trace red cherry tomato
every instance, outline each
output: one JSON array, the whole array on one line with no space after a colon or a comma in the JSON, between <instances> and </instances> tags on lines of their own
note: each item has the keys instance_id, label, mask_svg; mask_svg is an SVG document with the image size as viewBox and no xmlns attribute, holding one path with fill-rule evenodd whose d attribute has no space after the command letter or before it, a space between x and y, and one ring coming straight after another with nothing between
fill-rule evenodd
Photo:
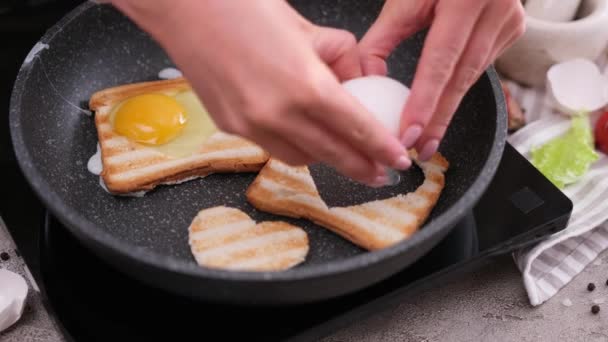
<instances>
[{"instance_id":1,"label":"red cherry tomato","mask_svg":"<svg viewBox=\"0 0 608 342\"><path fill-rule=\"evenodd\" d=\"M608 154L608 111L605 111L600 117L595 126L594 134L595 136L595 141L597 148L604 153Z\"/></svg>"}]
</instances>

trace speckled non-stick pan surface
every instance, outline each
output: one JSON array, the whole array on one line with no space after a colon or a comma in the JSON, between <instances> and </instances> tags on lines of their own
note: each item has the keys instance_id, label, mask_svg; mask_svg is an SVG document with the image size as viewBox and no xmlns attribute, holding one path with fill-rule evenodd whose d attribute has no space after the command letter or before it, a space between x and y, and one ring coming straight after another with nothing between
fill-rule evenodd
<instances>
[{"instance_id":1,"label":"speckled non-stick pan surface","mask_svg":"<svg viewBox=\"0 0 608 342\"><path fill-rule=\"evenodd\" d=\"M289 220L304 228L309 235L311 249L306 262L291 270L273 273L235 272L205 269L196 265L187 245L187 227L199 209L217 205L233 206L242 209L257 220L277 219L279 217L255 211L246 201L244 193L255 174L215 175L176 186L163 186L141 198L120 198L109 195L99 186L98 179L87 171L86 162L96 149L96 133L92 117L84 113L75 106L85 107L90 95L99 89L122 84L154 79L159 71L173 64L163 51L143 32L112 8L86 3L76 9L42 37L40 43L49 45L24 64L16 81L11 104L11 131L20 166L37 193L54 214L84 243L104 259L131 275L148 283L182 295L215 300L259 304L286 304L324 299L354 291L385 278L407 266L433 247L474 204L491 180L500 159L506 136L506 110L496 74L490 69L466 96L440 148L451 164L444 191L429 220L421 230L408 240L388 249L371 253L364 251L327 230L303 220ZM382 1L362 0L355 1L304 0L293 3L301 12L316 23L346 28L360 36L369 27L380 8ZM340 179L330 169L315 167L312 173L323 195L334 204L392 196L392 191L412 191L421 181L420 171L414 168L405 175L401 188L390 188L380 191L366 191ZM424 37L422 33L405 42L390 59L390 74L410 85Z\"/></svg>"}]
</instances>

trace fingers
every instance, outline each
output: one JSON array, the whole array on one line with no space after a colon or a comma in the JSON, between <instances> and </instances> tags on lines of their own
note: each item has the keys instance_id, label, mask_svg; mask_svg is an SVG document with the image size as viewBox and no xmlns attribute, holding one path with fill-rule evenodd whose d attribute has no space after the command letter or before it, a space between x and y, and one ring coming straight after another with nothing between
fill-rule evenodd
<instances>
[{"instance_id":1,"label":"fingers","mask_svg":"<svg viewBox=\"0 0 608 342\"><path fill-rule=\"evenodd\" d=\"M384 171L376 156L370 156L349 143L347 137L329 128L328 122L318 118L339 117L342 126L347 127L353 114L342 109L341 112L327 103L336 93L345 92L327 68L319 70L326 82L332 84L333 92L327 92L327 96L318 96L325 91L316 88L313 82L302 80L298 87L297 96L288 100L284 97L273 99L268 97L263 105L247 111L248 116L232 115L223 115L221 122L223 130L242 136L256 142L275 157L292 165L306 165L319 161L334 167L341 173L355 180L370 185L380 185L383 181ZM374 121L370 114L366 121ZM379 149L385 148L383 141ZM397 141L397 148L402 148ZM232 116L239 120L231 120Z\"/></svg>"},{"instance_id":2,"label":"fingers","mask_svg":"<svg viewBox=\"0 0 608 342\"><path fill-rule=\"evenodd\" d=\"M284 122L290 122L283 129L288 135L290 139L297 140L299 148L336 168L340 172L356 180L372 185L379 185L385 182L386 175L382 165L386 165L399 169L407 169L412 165L404 147L353 97L349 95L335 79L321 75L312 81L314 89L305 97L313 100L303 106L308 109L308 114L314 124L307 122L296 123L301 117L295 116ZM359 59L359 51L354 35L346 31L328 28L319 28L313 40L314 47L322 61L330 67L340 81L361 76L361 65ZM303 130L304 125L307 129Z\"/></svg>"},{"instance_id":3,"label":"fingers","mask_svg":"<svg viewBox=\"0 0 608 342\"><path fill-rule=\"evenodd\" d=\"M298 166L307 165L312 163L316 160L301 149L295 144L292 143L290 139L286 139L279 134L269 129L265 129L259 125L255 126L251 122L247 122L243 117L224 111L222 115L213 120L223 132L237 135L254 142L273 156L291 165ZM222 112L220 109L214 112Z\"/></svg>"},{"instance_id":4,"label":"fingers","mask_svg":"<svg viewBox=\"0 0 608 342\"><path fill-rule=\"evenodd\" d=\"M399 140L395 137L360 104L358 100L345 91L342 85L329 83L324 86L318 95L323 99L319 102L320 107L312 108L310 113L314 120L340 138L357 151L361 152L367 159L375 161L380 164L403 170L411 167L411 162L404 147L400 144Z\"/></svg>"},{"instance_id":5,"label":"fingers","mask_svg":"<svg viewBox=\"0 0 608 342\"><path fill-rule=\"evenodd\" d=\"M458 106L468 90L488 66L505 49L524 33L524 12L521 3L515 0L464 0L410 1L388 0L377 20L360 42L361 60L363 74L387 74L387 69L385 60L396 46L406 37L432 21L412 86L412 91L402 115L400 131L400 140L406 148L415 147L419 153L419 157L423 160L430 158L436 151ZM431 6L423 9L419 6Z\"/></svg>"},{"instance_id":6,"label":"fingers","mask_svg":"<svg viewBox=\"0 0 608 342\"><path fill-rule=\"evenodd\" d=\"M364 75L387 75L387 70L386 59L399 43L404 39L410 36L423 27L428 25L430 17L428 14L432 11L432 1L413 1L387 0L380 14L377 19L361 40L359 44L360 55L362 70Z\"/></svg>"},{"instance_id":7,"label":"fingers","mask_svg":"<svg viewBox=\"0 0 608 342\"><path fill-rule=\"evenodd\" d=\"M502 1L486 8L475 26L474 31L468 42L465 50L459 61L449 82L441 96L440 101L434 114L420 139L416 142L415 147L420 152L419 156L421 160L427 160L435 153L463 97L484 71L493 61L497 54L499 49L520 32L518 28L520 22L523 21L523 17L516 7L511 6L508 2Z\"/></svg>"},{"instance_id":8,"label":"fingers","mask_svg":"<svg viewBox=\"0 0 608 342\"><path fill-rule=\"evenodd\" d=\"M471 4L470 1L445 1L436 6L436 16L427 37L412 86L412 91L405 108L401 123L402 143L408 148L412 147L420 137L431 120L446 88L463 53L483 7ZM466 69L462 72L467 79L473 79L473 70ZM438 145L438 141L431 144Z\"/></svg>"},{"instance_id":9,"label":"fingers","mask_svg":"<svg viewBox=\"0 0 608 342\"><path fill-rule=\"evenodd\" d=\"M391 9L388 2L387 2L378 18L363 37L359 45L362 69L365 75L387 75L387 67L386 60L390 54L400 42L408 36L414 33L415 31L413 26L407 26L401 29L397 29L399 21L398 13Z\"/></svg>"},{"instance_id":10,"label":"fingers","mask_svg":"<svg viewBox=\"0 0 608 342\"><path fill-rule=\"evenodd\" d=\"M407 169L411 164L406 151L394 137L353 97L348 94L334 78L321 72L316 75L310 74L312 81L308 90L302 89L301 93L308 102L303 104L317 129L313 129L308 122L295 123L301 118L295 117L285 121L290 123L284 129L291 132L289 137L303 143L300 147L311 155L316 156L352 178L368 184L379 183L378 178L386 175L380 165L387 165L400 169ZM328 65L340 80L362 76L356 39L351 33L341 30L320 27L314 39L314 47L322 61ZM301 125L308 127L306 131L302 130ZM325 66L320 66L321 71ZM295 131L289 130L296 127Z\"/></svg>"},{"instance_id":11,"label":"fingers","mask_svg":"<svg viewBox=\"0 0 608 342\"><path fill-rule=\"evenodd\" d=\"M491 60L488 64L494 63L494 60L499 57L507 49L511 46L524 34L526 29L525 16L525 12L520 2L513 10L507 21L503 27L498 39L498 43L493 53Z\"/></svg>"},{"instance_id":12,"label":"fingers","mask_svg":"<svg viewBox=\"0 0 608 342\"><path fill-rule=\"evenodd\" d=\"M334 143L340 143L340 149L358 153L363 158L369 161L373 161L375 171L379 165L386 165L399 169L407 169L411 164L406 151L396 138L379 122L352 96L333 78L320 72L316 75L309 73L312 78L311 88L300 91L309 102L303 104L313 121L327 133L334 137ZM360 76L360 67L355 71L354 63L359 66L356 42L353 35L344 31L324 28L319 31L324 38L318 38L315 42L315 47L323 62L330 62L334 72L339 72L338 78L342 79ZM335 166L345 168L339 159L345 157L335 155L330 163ZM351 165L363 164L360 160L347 163ZM369 166L361 165L362 170L371 170ZM344 172L352 176L354 171L349 169ZM353 175L354 179L361 179L361 175Z\"/></svg>"},{"instance_id":13,"label":"fingers","mask_svg":"<svg viewBox=\"0 0 608 342\"><path fill-rule=\"evenodd\" d=\"M319 56L332 70L338 79L342 81L358 77L362 75L361 67L359 59L359 53L355 36L351 33L345 30L335 29L331 28L319 27L313 39L313 45Z\"/></svg>"},{"instance_id":14,"label":"fingers","mask_svg":"<svg viewBox=\"0 0 608 342\"><path fill-rule=\"evenodd\" d=\"M274 157L292 166L305 166L315 162L315 159L296 145L289 142L291 141L269 131L256 130L252 132L250 139L257 142L263 148Z\"/></svg>"},{"instance_id":15,"label":"fingers","mask_svg":"<svg viewBox=\"0 0 608 342\"><path fill-rule=\"evenodd\" d=\"M368 158L332 132L327 130L321 123L315 121L308 115L293 113L280 122L276 129L298 145L297 147L309 155L317 157L315 161L319 161L332 166L341 173L353 179L366 184L375 185L381 180L376 179L383 176L383 171L381 167L371 159Z\"/></svg>"},{"instance_id":16,"label":"fingers","mask_svg":"<svg viewBox=\"0 0 608 342\"><path fill-rule=\"evenodd\" d=\"M497 40L502 28L506 22L508 17L504 16L506 9L500 6L490 6L483 11L467 44L465 49L456 66L446 87L441 95L440 100L431 120L425 129L422 136L417 142L415 146L419 153L420 160L427 160L436 152L440 142L444 135L462 99L469 89L473 85L488 66L492 57ZM497 22L498 18L505 18Z\"/></svg>"}]
</instances>

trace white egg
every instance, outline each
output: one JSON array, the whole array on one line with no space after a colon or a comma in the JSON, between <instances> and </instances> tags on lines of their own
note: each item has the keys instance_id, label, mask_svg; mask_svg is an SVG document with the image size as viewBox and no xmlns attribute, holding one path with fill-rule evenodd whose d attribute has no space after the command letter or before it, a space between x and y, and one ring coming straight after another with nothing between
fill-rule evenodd
<instances>
[{"instance_id":1,"label":"white egg","mask_svg":"<svg viewBox=\"0 0 608 342\"><path fill-rule=\"evenodd\" d=\"M409 88L397 80L388 77L375 75L373 76L366 76L349 80L343 83L343 87L351 94L379 121L395 136L399 135L399 130L401 114L409 96L410 92Z\"/></svg>"}]
</instances>

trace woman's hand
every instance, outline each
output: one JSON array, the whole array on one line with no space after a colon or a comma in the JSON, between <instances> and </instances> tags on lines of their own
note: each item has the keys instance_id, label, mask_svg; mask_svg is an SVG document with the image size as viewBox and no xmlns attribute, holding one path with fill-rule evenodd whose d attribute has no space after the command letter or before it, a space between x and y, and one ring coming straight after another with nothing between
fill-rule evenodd
<instances>
[{"instance_id":1,"label":"woman's hand","mask_svg":"<svg viewBox=\"0 0 608 342\"><path fill-rule=\"evenodd\" d=\"M412 86L411 93L403 113L401 124L401 141L408 148L415 147L420 153L420 159L427 159L436 151L457 108L464 95L489 65L524 32L524 12L520 0L387 0L379 17L360 43L363 74L387 74L387 69L385 60L399 43L416 32L430 25L429 30Z\"/></svg>"},{"instance_id":2,"label":"woman's hand","mask_svg":"<svg viewBox=\"0 0 608 342\"><path fill-rule=\"evenodd\" d=\"M361 75L360 58L356 41L353 35L345 31L316 26L303 18L283 0L246 1L114 0L114 4L154 37L165 49L190 82L220 129L245 137L265 148L275 157L294 165L301 165L319 161L329 164L348 176L371 185L382 185L386 180L384 165L406 170L411 164L405 148L351 96L341 88L340 81Z\"/></svg>"}]
</instances>

